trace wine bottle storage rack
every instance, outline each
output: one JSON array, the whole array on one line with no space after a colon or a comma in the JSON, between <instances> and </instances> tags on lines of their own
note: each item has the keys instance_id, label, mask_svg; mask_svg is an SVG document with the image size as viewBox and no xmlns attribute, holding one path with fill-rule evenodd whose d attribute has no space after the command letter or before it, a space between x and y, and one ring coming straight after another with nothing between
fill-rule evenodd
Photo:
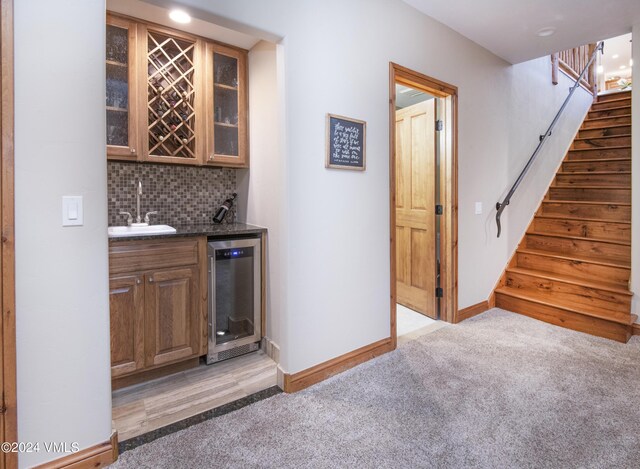
<instances>
[{"instance_id":1,"label":"wine bottle storage rack","mask_svg":"<svg viewBox=\"0 0 640 469\"><path fill-rule=\"evenodd\" d=\"M158 156L167 156L191 159L196 159L195 127L196 128L194 81L195 69L194 65L195 43L148 30L148 49L147 56L148 78L147 82L148 94L148 123L149 155Z\"/></svg>"}]
</instances>

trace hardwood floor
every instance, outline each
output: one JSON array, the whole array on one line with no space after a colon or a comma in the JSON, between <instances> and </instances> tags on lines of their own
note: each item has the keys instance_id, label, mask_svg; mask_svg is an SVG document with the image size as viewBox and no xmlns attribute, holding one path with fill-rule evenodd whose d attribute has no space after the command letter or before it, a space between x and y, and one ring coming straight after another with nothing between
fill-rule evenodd
<instances>
[{"instance_id":1,"label":"hardwood floor","mask_svg":"<svg viewBox=\"0 0 640 469\"><path fill-rule=\"evenodd\" d=\"M117 390L112 393L112 415L114 428L118 431L119 442L179 421L276 385L276 363L260 351L208 366L203 364L196 368L144 383Z\"/></svg>"}]
</instances>

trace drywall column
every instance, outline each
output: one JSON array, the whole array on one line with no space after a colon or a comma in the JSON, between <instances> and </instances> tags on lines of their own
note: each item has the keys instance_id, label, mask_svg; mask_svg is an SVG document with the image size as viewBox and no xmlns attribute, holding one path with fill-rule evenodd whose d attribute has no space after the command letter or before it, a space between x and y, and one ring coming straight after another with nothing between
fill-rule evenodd
<instances>
[{"instance_id":1,"label":"drywall column","mask_svg":"<svg viewBox=\"0 0 640 469\"><path fill-rule=\"evenodd\" d=\"M281 319L284 303L286 266L284 260L286 245L284 241L286 232L282 207L286 205L286 172L285 157L280 136L281 121L284 113L282 100L283 90L279 90L278 71L278 54L282 52L282 47L272 43L261 41L250 50L248 59L250 124L250 149L251 169L238 171L239 209L240 220L268 228L267 265L267 284L266 337L278 346L282 346Z\"/></svg>"},{"instance_id":2,"label":"drywall column","mask_svg":"<svg viewBox=\"0 0 640 469\"><path fill-rule=\"evenodd\" d=\"M635 293L632 300L632 313L639 314L640 310L640 86L636 85L632 91L632 233L631 280L630 290ZM638 69L640 62L640 45L637 43L632 43L632 55L634 66ZM637 39L640 38L640 23L633 25L632 37ZM634 71L634 75L638 75Z\"/></svg>"},{"instance_id":3,"label":"drywall column","mask_svg":"<svg viewBox=\"0 0 640 469\"><path fill-rule=\"evenodd\" d=\"M105 7L103 0L69 0L61 3L45 0L15 1L15 109L16 296L17 348L18 434L20 442L40 443L39 451L19 454L19 467L25 468L65 456L65 451L47 451L46 443L67 444L67 450L84 449L108 440L111 432L110 357L109 346L107 219L104 93ZM84 226L62 227L62 195L81 195L84 201Z\"/></svg>"}]
</instances>

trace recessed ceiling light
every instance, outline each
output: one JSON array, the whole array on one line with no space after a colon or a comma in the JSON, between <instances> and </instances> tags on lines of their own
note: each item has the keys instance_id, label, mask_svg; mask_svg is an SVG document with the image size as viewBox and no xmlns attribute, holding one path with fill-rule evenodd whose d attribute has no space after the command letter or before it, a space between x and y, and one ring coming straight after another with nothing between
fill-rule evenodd
<instances>
[{"instance_id":1,"label":"recessed ceiling light","mask_svg":"<svg viewBox=\"0 0 640 469\"><path fill-rule=\"evenodd\" d=\"M191 17L189 14L182 10L174 9L176 10L172 10L169 14L170 19L178 23L184 24L192 22L191 21Z\"/></svg>"},{"instance_id":2,"label":"recessed ceiling light","mask_svg":"<svg viewBox=\"0 0 640 469\"><path fill-rule=\"evenodd\" d=\"M547 37L552 35L556 32L556 28L554 27L546 27L542 28L536 32L536 35L540 37Z\"/></svg>"},{"instance_id":3,"label":"recessed ceiling light","mask_svg":"<svg viewBox=\"0 0 640 469\"><path fill-rule=\"evenodd\" d=\"M626 68L626 66L625 65L621 65L619 68L620 70L621 68L621 70Z\"/></svg>"},{"instance_id":4,"label":"recessed ceiling light","mask_svg":"<svg viewBox=\"0 0 640 469\"><path fill-rule=\"evenodd\" d=\"M598 65L597 68L597 72L598 74L602 74L604 71L604 67L602 65Z\"/></svg>"},{"instance_id":5,"label":"recessed ceiling light","mask_svg":"<svg viewBox=\"0 0 640 469\"><path fill-rule=\"evenodd\" d=\"M619 54L614 54L613 56L612 54L612 59L617 59L619 56Z\"/></svg>"}]
</instances>

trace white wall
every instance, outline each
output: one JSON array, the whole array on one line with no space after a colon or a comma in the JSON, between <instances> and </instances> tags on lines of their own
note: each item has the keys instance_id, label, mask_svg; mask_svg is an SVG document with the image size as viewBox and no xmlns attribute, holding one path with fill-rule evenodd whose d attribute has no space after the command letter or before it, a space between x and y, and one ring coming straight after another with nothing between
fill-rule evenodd
<instances>
[{"instance_id":1,"label":"white wall","mask_svg":"<svg viewBox=\"0 0 640 469\"><path fill-rule=\"evenodd\" d=\"M279 135L283 113L282 93L278 88L278 46L274 44L262 41L250 50L248 62L250 122L250 169L238 171L237 179L240 198L239 207L239 219L248 223L268 227L267 268L267 283L266 336L281 347L283 336L281 332L282 324L282 314L286 289L286 264L285 260L286 246L285 238L286 234L284 211L282 207L286 206L286 169L284 155L281 148Z\"/></svg>"},{"instance_id":2,"label":"white wall","mask_svg":"<svg viewBox=\"0 0 640 469\"><path fill-rule=\"evenodd\" d=\"M493 205L514 180L569 90L566 81L554 88L550 82L550 66L546 58L513 67L482 48L398 0L364 0L315 2L286 0L208 3L204 0L182 0L186 4L224 18L251 35L266 31L285 38L284 65L286 116L286 136L282 150L286 157L288 204L280 205L286 225L288 261L283 332L282 366L287 372L296 372L389 336L388 69L390 60L459 87L459 308L485 301L520 238L589 105L589 95L580 89L542 157L539 173L525 183L504 216L504 235L496 240ZM367 121L367 170L361 173L324 169L324 121L327 111ZM474 201L484 202L485 215L473 216Z\"/></svg>"},{"instance_id":3,"label":"white wall","mask_svg":"<svg viewBox=\"0 0 640 469\"><path fill-rule=\"evenodd\" d=\"M635 81L632 93L632 238L631 281L630 290L635 294L632 298L632 313L636 314L640 314L640 200L640 80L640 76L637 72L640 62L640 47L636 42L635 46L632 42L632 55L635 68ZM633 25L632 37L636 38L640 38L640 23Z\"/></svg>"},{"instance_id":4,"label":"white wall","mask_svg":"<svg viewBox=\"0 0 640 469\"><path fill-rule=\"evenodd\" d=\"M104 118L104 74L105 8L103 0L70 0L63 2L31 0L15 2L15 108L16 294L18 420L19 442L40 442L40 452L19 454L19 466L25 468L62 456L45 452L44 442L77 443L81 449L108 440L111 433L111 412L108 295L106 168ZM84 226L62 228L61 223L61 199L62 195L82 195L84 199Z\"/></svg>"}]
</instances>

